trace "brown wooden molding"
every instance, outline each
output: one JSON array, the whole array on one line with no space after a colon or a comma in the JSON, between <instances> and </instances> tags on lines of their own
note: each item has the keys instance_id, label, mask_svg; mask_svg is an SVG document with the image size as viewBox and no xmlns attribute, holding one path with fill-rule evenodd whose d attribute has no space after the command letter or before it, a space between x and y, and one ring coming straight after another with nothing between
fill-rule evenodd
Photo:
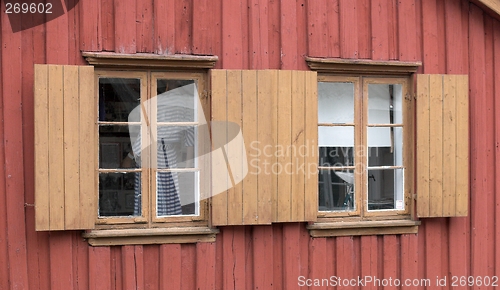
<instances>
[{"instance_id":1,"label":"brown wooden molding","mask_svg":"<svg viewBox=\"0 0 500 290\"><path fill-rule=\"evenodd\" d=\"M177 243L215 242L215 237L219 230L206 227L171 227L169 228L128 229L98 230L93 230L83 233L82 236L87 239L90 245L95 246L128 245L139 244L154 244Z\"/></svg>"},{"instance_id":2,"label":"brown wooden molding","mask_svg":"<svg viewBox=\"0 0 500 290\"><path fill-rule=\"evenodd\" d=\"M126 54L106 52L82 52L83 56L89 64L96 67L109 68L144 68L167 69L210 69L214 67L218 57L214 56L188 55L160 55L143 53L131 54Z\"/></svg>"},{"instance_id":3,"label":"brown wooden molding","mask_svg":"<svg viewBox=\"0 0 500 290\"><path fill-rule=\"evenodd\" d=\"M344 222L341 221L337 222L318 222L307 226L311 236L314 237L350 236L365 235L401 234L417 233L420 221L406 220L381 220L379 221L366 221Z\"/></svg>"},{"instance_id":4,"label":"brown wooden molding","mask_svg":"<svg viewBox=\"0 0 500 290\"><path fill-rule=\"evenodd\" d=\"M421 65L421 62L386 61L379 61L355 59L322 58L310 57L305 56L305 59L311 70L323 73L359 74L377 75L381 74L386 75L405 75L415 73Z\"/></svg>"}]
</instances>

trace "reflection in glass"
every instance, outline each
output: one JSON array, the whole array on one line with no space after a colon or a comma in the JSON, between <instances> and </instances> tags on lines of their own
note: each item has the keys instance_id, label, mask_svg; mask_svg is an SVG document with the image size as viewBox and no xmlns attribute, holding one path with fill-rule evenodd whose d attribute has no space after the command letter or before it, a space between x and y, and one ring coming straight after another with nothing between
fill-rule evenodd
<instances>
[{"instance_id":1,"label":"reflection in glass","mask_svg":"<svg viewBox=\"0 0 500 290\"><path fill-rule=\"evenodd\" d=\"M354 166L354 156L353 147L319 147L319 166L328 167L335 167Z\"/></svg>"},{"instance_id":2,"label":"reflection in glass","mask_svg":"<svg viewBox=\"0 0 500 290\"><path fill-rule=\"evenodd\" d=\"M99 217L112 216L140 216L140 208L138 211L134 211L135 197L136 193L140 199L140 173L129 172L105 173L101 172L99 175Z\"/></svg>"},{"instance_id":3,"label":"reflection in glass","mask_svg":"<svg viewBox=\"0 0 500 290\"><path fill-rule=\"evenodd\" d=\"M319 211L350 211L355 209L354 188L354 173L352 170L344 171L325 170L319 170Z\"/></svg>"},{"instance_id":4,"label":"reflection in glass","mask_svg":"<svg viewBox=\"0 0 500 290\"><path fill-rule=\"evenodd\" d=\"M325 126L318 126L318 145L321 147L354 147L354 126L335 126L331 127Z\"/></svg>"},{"instance_id":5,"label":"reflection in glass","mask_svg":"<svg viewBox=\"0 0 500 290\"><path fill-rule=\"evenodd\" d=\"M371 124L402 124L402 84L396 84L390 85L388 84L368 84L368 122Z\"/></svg>"},{"instance_id":6,"label":"reflection in glass","mask_svg":"<svg viewBox=\"0 0 500 290\"><path fill-rule=\"evenodd\" d=\"M160 171L157 174L157 216L184 215L199 215L199 187L198 183L199 177L199 172L182 172Z\"/></svg>"},{"instance_id":7,"label":"reflection in glass","mask_svg":"<svg viewBox=\"0 0 500 290\"><path fill-rule=\"evenodd\" d=\"M158 94L153 102L155 102L157 107L157 122L193 122L197 121L196 114L196 106L197 90L195 82L192 80L171 80L159 79L157 82L157 92Z\"/></svg>"},{"instance_id":8,"label":"reflection in glass","mask_svg":"<svg viewBox=\"0 0 500 290\"><path fill-rule=\"evenodd\" d=\"M318 119L319 123L341 124L354 122L354 83L323 82L318 82Z\"/></svg>"},{"instance_id":9,"label":"reflection in glass","mask_svg":"<svg viewBox=\"0 0 500 290\"><path fill-rule=\"evenodd\" d=\"M368 166L403 166L403 127L368 127Z\"/></svg>"},{"instance_id":10,"label":"reflection in glass","mask_svg":"<svg viewBox=\"0 0 500 290\"><path fill-rule=\"evenodd\" d=\"M193 168L196 166L194 158L197 136L197 130L195 126L158 126L157 133L157 146L158 168Z\"/></svg>"},{"instance_id":11,"label":"reflection in glass","mask_svg":"<svg viewBox=\"0 0 500 290\"><path fill-rule=\"evenodd\" d=\"M404 210L404 169L382 169L380 170L368 170L368 210L378 210L391 209Z\"/></svg>"},{"instance_id":12,"label":"reflection in glass","mask_svg":"<svg viewBox=\"0 0 500 290\"><path fill-rule=\"evenodd\" d=\"M129 113L140 104L140 97L141 81L140 79L120 78L99 78L99 121L116 122L127 122Z\"/></svg>"},{"instance_id":13,"label":"reflection in glass","mask_svg":"<svg viewBox=\"0 0 500 290\"><path fill-rule=\"evenodd\" d=\"M99 168L106 169L114 169L135 167L134 160L127 160L127 156L132 150L130 139L129 131L140 131L140 125L131 126L121 125L99 125ZM141 142L139 138L137 142Z\"/></svg>"}]
</instances>

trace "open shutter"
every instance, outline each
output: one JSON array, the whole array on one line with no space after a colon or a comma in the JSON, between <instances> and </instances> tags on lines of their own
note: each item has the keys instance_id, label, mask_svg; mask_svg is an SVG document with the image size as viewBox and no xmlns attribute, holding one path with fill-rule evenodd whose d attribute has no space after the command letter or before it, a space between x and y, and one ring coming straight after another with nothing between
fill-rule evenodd
<instances>
[{"instance_id":1,"label":"open shutter","mask_svg":"<svg viewBox=\"0 0 500 290\"><path fill-rule=\"evenodd\" d=\"M223 225L269 224L273 222L315 221L317 214L317 94L316 73L303 71L253 70L211 70L212 105L212 140L214 147L212 160L212 225ZM242 142L234 142L237 133L241 132Z\"/></svg>"},{"instance_id":2,"label":"open shutter","mask_svg":"<svg viewBox=\"0 0 500 290\"><path fill-rule=\"evenodd\" d=\"M468 80L467 75L418 75L417 80L417 213L418 217L440 217L467 216L468 208L469 178L469 167Z\"/></svg>"},{"instance_id":3,"label":"open shutter","mask_svg":"<svg viewBox=\"0 0 500 290\"><path fill-rule=\"evenodd\" d=\"M36 231L90 229L94 228L96 210L95 197L96 191L95 174L96 153L95 146L95 127L96 111L94 97L94 71L92 66L35 65L34 105L35 123L35 195Z\"/></svg>"}]
</instances>

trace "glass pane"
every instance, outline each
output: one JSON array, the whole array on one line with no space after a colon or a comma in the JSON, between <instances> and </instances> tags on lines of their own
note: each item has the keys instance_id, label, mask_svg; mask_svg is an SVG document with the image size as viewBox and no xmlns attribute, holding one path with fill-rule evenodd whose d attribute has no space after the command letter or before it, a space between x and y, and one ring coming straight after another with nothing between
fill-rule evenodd
<instances>
[{"instance_id":1,"label":"glass pane","mask_svg":"<svg viewBox=\"0 0 500 290\"><path fill-rule=\"evenodd\" d=\"M159 79L157 82L157 97L156 101L157 107L157 122L196 122L196 100L198 94L195 82L192 80L171 80Z\"/></svg>"},{"instance_id":2,"label":"glass pane","mask_svg":"<svg viewBox=\"0 0 500 290\"><path fill-rule=\"evenodd\" d=\"M354 83L323 82L318 82L318 119L319 123L331 123L333 124L354 123Z\"/></svg>"},{"instance_id":3,"label":"glass pane","mask_svg":"<svg viewBox=\"0 0 500 290\"><path fill-rule=\"evenodd\" d=\"M340 127L336 126L332 127L320 126L318 128L318 147L354 147L354 126L345 126Z\"/></svg>"},{"instance_id":4,"label":"glass pane","mask_svg":"<svg viewBox=\"0 0 500 290\"><path fill-rule=\"evenodd\" d=\"M199 172L157 172L157 216L182 215L199 215Z\"/></svg>"},{"instance_id":5,"label":"glass pane","mask_svg":"<svg viewBox=\"0 0 500 290\"><path fill-rule=\"evenodd\" d=\"M368 210L378 210L391 209L404 210L404 169L387 169L385 170L368 170Z\"/></svg>"},{"instance_id":6,"label":"glass pane","mask_svg":"<svg viewBox=\"0 0 500 290\"><path fill-rule=\"evenodd\" d=\"M402 84L368 84L368 122L371 124L402 124Z\"/></svg>"},{"instance_id":7,"label":"glass pane","mask_svg":"<svg viewBox=\"0 0 500 290\"><path fill-rule=\"evenodd\" d=\"M403 127L368 127L368 166L403 166Z\"/></svg>"},{"instance_id":8,"label":"glass pane","mask_svg":"<svg viewBox=\"0 0 500 290\"><path fill-rule=\"evenodd\" d=\"M132 173L99 173L99 216L103 217L108 216L140 216L141 214L140 200L141 196L140 189L140 173Z\"/></svg>"},{"instance_id":9,"label":"glass pane","mask_svg":"<svg viewBox=\"0 0 500 290\"><path fill-rule=\"evenodd\" d=\"M354 188L354 171L349 171L319 170L319 211L351 211L355 209Z\"/></svg>"},{"instance_id":10,"label":"glass pane","mask_svg":"<svg viewBox=\"0 0 500 290\"><path fill-rule=\"evenodd\" d=\"M118 78L99 78L99 121L120 122L127 122L130 112L140 104L140 95L141 81L140 79Z\"/></svg>"},{"instance_id":11,"label":"glass pane","mask_svg":"<svg viewBox=\"0 0 500 290\"><path fill-rule=\"evenodd\" d=\"M353 147L319 147L319 166L331 167L335 167L354 166L354 156Z\"/></svg>"},{"instance_id":12,"label":"glass pane","mask_svg":"<svg viewBox=\"0 0 500 290\"><path fill-rule=\"evenodd\" d=\"M111 126L103 125L105 126L99 126L99 168L106 169L129 168L138 167L135 162L135 158L128 158L128 154L134 155L131 140L132 139L134 143L134 148L136 147L140 150L140 138L138 138L138 133L140 130L140 126L111 125ZM134 138L130 138L130 134L137 136ZM139 153L136 157L140 156L140 152Z\"/></svg>"},{"instance_id":13,"label":"glass pane","mask_svg":"<svg viewBox=\"0 0 500 290\"><path fill-rule=\"evenodd\" d=\"M159 126L157 130L157 146L158 168L193 168L196 166L194 152L196 152L197 128L194 126Z\"/></svg>"}]
</instances>

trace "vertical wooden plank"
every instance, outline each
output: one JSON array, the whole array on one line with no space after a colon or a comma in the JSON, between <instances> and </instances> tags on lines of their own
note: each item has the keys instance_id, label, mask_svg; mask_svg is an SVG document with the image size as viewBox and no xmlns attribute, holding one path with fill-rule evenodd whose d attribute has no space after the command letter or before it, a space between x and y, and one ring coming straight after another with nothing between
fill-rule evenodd
<instances>
[{"instance_id":1,"label":"vertical wooden plank","mask_svg":"<svg viewBox=\"0 0 500 290\"><path fill-rule=\"evenodd\" d=\"M261 194L257 187L258 185L258 178L266 173L259 172L263 169L259 163L259 156L263 153L251 149L261 147L258 132L258 125L264 115L259 112L257 107L259 103L259 99L257 93L257 89L261 87L257 80L257 71L242 71L242 126L241 126L245 143L246 157L250 159L249 165L249 171L243 182L242 195L243 209L243 224L255 224L259 222L259 206L258 202Z\"/></svg>"},{"instance_id":2,"label":"vertical wooden plank","mask_svg":"<svg viewBox=\"0 0 500 290\"><path fill-rule=\"evenodd\" d=\"M153 52L154 43L153 28L153 15L154 11L153 0L145 0L143 1L137 1L136 32L137 48L137 52Z\"/></svg>"},{"instance_id":3,"label":"vertical wooden plank","mask_svg":"<svg viewBox=\"0 0 500 290\"><path fill-rule=\"evenodd\" d=\"M192 40L192 16L192 12L193 8L192 4L192 0L180 0L175 2L175 14L176 18L175 25L175 53L187 54L191 54Z\"/></svg>"},{"instance_id":4,"label":"vertical wooden plank","mask_svg":"<svg viewBox=\"0 0 500 290\"><path fill-rule=\"evenodd\" d=\"M280 33L281 37L281 69L296 69L298 64L298 55L297 57L298 48L297 37L298 39L297 26L297 11L295 6L284 0L280 0L281 7L280 5L281 16L280 14L281 22L281 29Z\"/></svg>"},{"instance_id":5,"label":"vertical wooden plank","mask_svg":"<svg viewBox=\"0 0 500 290\"><path fill-rule=\"evenodd\" d=\"M213 158L212 159L212 194L216 194L212 198L212 225L227 225L228 220L227 216L228 212L228 193L226 189L229 184L231 184L226 173L222 174L219 174L221 168L227 168L227 164L223 157L219 155L217 159L215 154L212 154ZM227 83L225 70L211 70L212 102L212 121L219 122L226 121L227 115L227 93L226 89ZM227 128L225 124L226 129L222 130L224 128L214 129L212 126L212 142L217 145L220 144L225 145L227 138ZM225 191L218 192L223 189ZM224 187L219 189L219 186ZM218 150L224 150L222 148Z\"/></svg>"},{"instance_id":6,"label":"vertical wooden plank","mask_svg":"<svg viewBox=\"0 0 500 290\"><path fill-rule=\"evenodd\" d=\"M462 40L464 32L462 29L462 15L460 3L452 0L447 0L444 2L446 15L445 20L445 27L446 67L446 72L452 74L464 73L463 66L467 65L462 58L463 50L463 42Z\"/></svg>"},{"instance_id":7,"label":"vertical wooden plank","mask_svg":"<svg viewBox=\"0 0 500 290\"><path fill-rule=\"evenodd\" d=\"M269 67L269 60L268 51L269 47L268 30L268 0L248 0L249 13L248 17L249 21L248 30L249 40L249 49L250 51L249 58L250 69L264 69Z\"/></svg>"},{"instance_id":8,"label":"vertical wooden plank","mask_svg":"<svg viewBox=\"0 0 500 290\"><path fill-rule=\"evenodd\" d=\"M80 126L79 125L79 80L78 67L74 66L64 66L63 100L63 139L64 149L63 153L64 159L64 170L63 174L64 182L64 215L65 228L71 229L78 228L79 224L80 191L79 190L80 185L79 172L80 144L85 142L79 139Z\"/></svg>"},{"instance_id":9,"label":"vertical wooden plank","mask_svg":"<svg viewBox=\"0 0 500 290\"><path fill-rule=\"evenodd\" d=\"M181 274L182 270L181 265L181 244L165 244L160 246L160 289L181 289Z\"/></svg>"},{"instance_id":10,"label":"vertical wooden plank","mask_svg":"<svg viewBox=\"0 0 500 290\"><path fill-rule=\"evenodd\" d=\"M327 11L328 39L329 42L328 47L328 56L333 57L340 57L340 18L339 5L338 1L327 1L327 7L328 13ZM361 1L363 0L358 0Z\"/></svg>"},{"instance_id":11,"label":"vertical wooden plank","mask_svg":"<svg viewBox=\"0 0 500 290\"><path fill-rule=\"evenodd\" d=\"M351 58L355 59L358 58L358 35L357 22L358 24L356 7L357 3L351 0L339 0L340 28L340 54L342 58Z\"/></svg>"},{"instance_id":12,"label":"vertical wooden plank","mask_svg":"<svg viewBox=\"0 0 500 290\"><path fill-rule=\"evenodd\" d=\"M154 36L155 42L154 46L156 54L175 54L175 30L176 16L175 5L176 1L172 0L154 0Z\"/></svg>"},{"instance_id":13,"label":"vertical wooden plank","mask_svg":"<svg viewBox=\"0 0 500 290\"><path fill-rule=\"evenodd\" d=\"M325 57L329 56L329 41L331 36L330 33L335 34L335 31L329 31L329 20L330 14L335 12L327 9L327 5L333 5L330 1L322 0L320 1L309 1L307 6L308 12L307 22L308 34L308 55L314 57Z\"/></svg>"},{"instance_id":14,"label":"vertical wooden plank","mask_svg":"<svg viewBox=\"0 0 500 290\"><path fill-rule=\"evenodd\" d=\"M398 38L398 14L397 12L398 0L390 0L388 4L388 42L389 60L397 60L399 55Z\"/></svg>"},{"instance_id":15,"label":"vertical wooden plank","mask_svg":"<svg viewBox=\"0 0 500 290\"><path fill-rule=\"evenodd\" d=\"M372 31L372 59L377 60L389 60L389 24L387 20L389 16L388 14L389 2L392 0L373 0L372 2L371 17L372 23L371 27Z\"/></svg>"},{"instance_id":16,"label":"vertical wooden plank","mask_svg":"<svg viewBox=\"0 0 500 290\"><path fill-rule=\"evenodd\" d=\"M261 175L258 175L257 193L258 191L257 205L257 209L259 224L270 224L273 219L273 203L275 195L277 191L277 176L272 172L272 168L277 162L274 150L276 144L277 120L277 110L276 105L277 91L278 71L269 71L258 71L257 78L257 113L258 111L257 129L258 149L260 153L258 163ZM274 149L267 150L270 147Z\"/></svg>"},{"instance_id":17,"label":"vertical wooden plank","mask_svg":"<svg viewBox=\"0 0 500 290\"><path fill-rule=\"evenodd\" d=\"M291 162L291 158L286 151L291 143L291 93L292 75L291 71L286 71L284 70L279 72L278 87L278 101L277 105L278 119L277 127L278 133L277 145L281 152L276 152L278 158L276 167L278 178L278 188L277 217L277 222L284 221L288 221L291 217L291 175L286 173L283 168L285 166Z\"/></svg>"},{"instance_id":18,"label":"vertical wooden plank","mask_svg":"<svg viewBox=\"0 0 500 290\"><path fill-rule=\"evenodd\" d=\"M95 221L97 214L97 197L95 193L97 189L96 182L96 175L95 170L97 167L97 159L95 155L97 145L96 141L92 142L80 142L80 153L85 152L86 156L80 156L79 163L80 184L79 185L79 213L80 229L93 229L95 225ZM97 119L96 112L96 104L94 92L94 70L92 66L80 67L79 68L79 116L80 119L79 140L97 140L96 123Z\"/></svg>"},{"instance_id":19,"label":"vertical wooden plank","mask_svg":"<svg viewBox=\"0 0 500 290\"><path fill-rule=\"evenodd\" d=\"M499 28L500 24L497 20L494 23L493 39L494 67L494 75L500 75L500 58L499 54L500 50L500 32ZM495 223L495 235L494 240L496 245L500 240L500 215L495 213L494 225ZM494 111L495 116L498 116L500 112L500 103L496 101L500 99L500 89L495 85L494 94L494 98L495 102ZM495 120L495 144L499 144L500 140L500 126L498 117ZM500 271L500 251L495 251L495 263L496 275L498 275ZM495 192L500 192L500 182L497 181L500 180L500 171L495 169ZM495 212L500 212L500 197L497 195L495 195ZM495 162L497 165L500 160L500 148L496 146L495 151ZM465 100L465 96L463 96L460 98ZM458 161L458 155L457 157L457 163ZM457 212L459 211L457 208Z\"/></svg>"},{"instance_id":20,"label":"vertical wooden plank","mask_svg":"<svg viewBox=\"0 0 500 290\"><path fill-rule=\"evenodd\" d=\"M443 144L443 177L442 212L444 216L454 216L456 213L455 196L457 192L455 187L456 181L456 122L457 121L456 116L455 96L456 92L456 80L455 76L445 75L443 78Z\"/></svg>"},{"instance_id":21,"label":"vertical wooden plank","mask_svg":"<svg viewBox=\"0 0 500 290\"><path fill-rule=\"evenodd\" d=\"M356 275L353 269L356 263L354 252L353 243L353 237L336 237L336 261L342 261L341 263L337 263L336 268L338 278L339 277L355 277ZM351 287L342 285L336 289L348 289Z\"/></svg>"},{"instance_id":22,"label":"vertical wooden plank","mask_svg":"<svg viewBox=\"0 0 500 290\"><path fill-rule=\"evenodd\" d=\"M48 121L49 106L48 89L48 66L35 65L35 87L34 94L35 118L36 122L34 122L35 128L35 168L36 176L48 176L48 171L49 163L48 156L49 150ZM49 211L50 205L49 184L46 178L37 177L35 180L35 202L36 208L35 212L36 218L36 230L50 230L50 219Z\"/></svg>"},{"instance_id":23,"label":"vertical wooden plank","mask_svg":"<svg viewBox=\"0 0 500 290\"><path fill-rule=\"evenodd\" d=\"M121 278L123 285L123 289L137 289L137 273L135 270L136 265L135 263L135 259L134 246L131 245L121 246L121 252L122 260L121 269L122 273Z\"/></svg>"},{"instance_id":24,"label":"vertical wooden plank","mask_svg":"<svg viewBox=\"0 0 500 290\"><path fill-rule=\"evenodd\" d=\"M240 69L244 68L243 61L243 51L244 49L242 39L242 35L241 18L238 16L241 15L241 2L237 1L223 1L222 4L222 56L223 54L222 63L223 68L230 69Z\"/></svg>"},{"instance_id":25,"label":"vertical wooden plank","mask_svg":"<svg viewBox=\"0 0 500 290\"><path fill-rule=\"evenodd\" d=\"M215 55L215 36L220 29L220 22L216 22L216 13L217 5L211 2L197 0L193 0L193 29L192 33L193 37L193 45L192 50L194 54L209 55Z\"/></svg>"},{"instance_id":26,"label":"vertical wooden plank","mask_svg":"<svg viewBox=\"0 0 500 290\"><path fill-rule=\"evenodd\" d=\"M307 41L308 37L307 30L307 19L308 15L307 6L307 0L300 0L295 3L296 11L297 42L297 50L296 54L297 56L297 66L293 69L302 70L300 71L306 70L310 70L303 58L308 54L308 46Z\"/></svg>"},{"instance_id":27,"label":"vertical wooden plank","mask_svg":"<svg viewBox=\"0 0 500 290\"><path fill-rule=\"evenodd\" d=\"M276 261L270 258L274 256L275 250L274 252L273 227L271 226L253 226L253 239L252 243L253 249L253 273L254 289L272 289L273 285L275 285L273 271L275 268Z\"/></svg>"},{"instance_id":28,"label":"vertical wooden plank","mask_svg":"<svg viewBox=\"0 0 500 290\"><path fill-rule=\"evenodd\" d=\"M80 49L84 51L101 51L102 47L102 28L100 27L101 21L101 1L82 1L79 3L80 21ZM103 6L108 4L108 2L112 3L112 1L103 1ZM109 20L111 15L104 15ZM105 34L108 31L104 30Z\"/></svg>"},{"instance_id":29,"label":"vertical wooden plank","mask_svg":"<svg viewBox=\"0 0 500 290\"><path fill-rule=\"evenodd\" d=\"M398 237L395 235L383 235L383 277L385 278L396 277L400 277L400 272L397 270L401 268L400 267L399 259L400 255L400 246L398 241ZM384 287L384 289L400 289L394 285L389 285L388 287Z\"/></svg>"},{"instance_id":30,"label":"vertical wooden plank","mask_svg":"<svg viewBox=\"0 0 500 290\"><path fill-rule=\"evenodd\" d=\"M269 47L268 53L269 57L269 69L279 69L281 64L281 56L280 33L280 1L269 1L268 6L268 33L269 41L268 39Z\"/></svg>"},{"instance_id":31,"label":"vertical wooden plank","mask_svg":"<svg viewBox=\"0 0 500 290\"><path fill-rule=\"evenodd\" d=\"M361 277L371 276L371 277L375 276L379 276L379 269L378 264L381 259L378 255L378 249L377 236L360 236L361 250ZM368 289L378 289L372 283L368 283L364 286Z\"/></svg>"},{"instance_id":32,"label":"vertical wooden plank","mask_svg":"<svg viewBox=\"0 0 500 290\"><path fill-rule=\"evenodd\" d=\"M443 198L442 194L443 184L443 145L443 128L442 126L443 118L442 114L443 110L443 76L439 75L430 75L430 124L429 133L432 138L430 138L430 150L429 154L430 166L429 175L430 197L429 201L430 207L430 216L442 216L442 206Z\"/></svg>"},{"instance_id":33,"label":"vertical wooden plank","mask_svg":"<svg viewBox=\"0 0 500 290\"><path fill-rule=\"evenodd\" d=\"M102 50L107 51L114 51L115 47L114 36L114 24L115 26L114 17L114 0L108 1L101 1L100 10L100 20L101 26L100 24L101 29L99 30L102 36ZM81 15L80 21L85 21ZM80 27L83 25L81 23Z\"/></svg>"},{"instance_id":34,"label":"vertical wooden plank","mask_svg":"<svg viewBox=\"0 0 500 290\"><path fill-rule=\"evenodd\" d=\"M380 8L378 7L372 6L377 3L370 3L370 1L361 0L357 0L357 4L358 28L358 37L359 59L372 59L372 22L377 21L381 21L383 20L377 18L373 19L371 15L378 12L372 12L371 8L373 7L376 10ZM378 23L374 23L373 26L379 25ZM383 21L386 21L385 18Z\"/></svg>"},{"instance_id":35,"label":"vertical wooden plank","mask_svg":"<svg viewBox=\"0 0 500 290\"><path fill-rule=\"evenodd\" d=\"M327 238L315 238L311 239L309 247L309 271L307 277L313 277L321 279L328 277L331 277L331 273L327 272L327 262L329 259L326 252L327 242ZM319 287L314 287L314 289L328 289L327 286L323 284ZM298 285L301 286L301 284Z\"/></svg>"},{"instance_id":36,"label":"vertical wooden plank","mask_svg":"<svg viewBox=\"0 0 500 290\"><path fill-rule=\"evenodd\" d=\"M135 263L133 265L135 269L136 277L136 284L134 288L132 289L144 289L144 263L143 246L141 245L136 245L135 244L133 253L134 255L134 261Z\"/></svg>"},{"instance_id":37,"label":"vertical wooden plank","mask_svg":"<svg viewBox=\"0 0 500 290\"><path fill-rule=\"evenodd\" d=\"M243 210L242 187L241 183L235 184L235 177L241 176L241 172L242 162L241 156L244 148L239 144L233 144L229 143L226 147L227 158L231 163L236 165L235 168L231 168L230 179L232 187L228 189L228 224L241 224L243 221ZM241 126L242 116L242 71L234 70L227 72L227 121Z\"/></svg>"},{"instance_id":38,"label":"vertical wooden plank","mask_svg":"<svg viewBox=\"0 0 500 290\"><path fill-rule=\"evenodd\" d=\"M111 252L109 247L89 247L89 290L99 290L112 289L111 284L112 277L111 276ZM114 276L113 279L117 279Z\"/></svg>"},{"instance_id":39,"label":"vertical wooden plank","mask_svg":"<svg viewBox=\"0 0 500 290\"><path fill-rule=\"evenodd\" d=\"M50 232L50 269L51 289L73 289L73 270L72 259L73 249L71 240L71 236L75 233L67 232Z\"/></svg>"},{"instance_id":40,"label":"vertical wooden plank","mask_svg":"<svg viewBox=\"0 0 500 290\"><path fill-rule=\"evenodd\" d=\"M439 68L438 43L438 28L437 26L438 20L436 2L436 0L431 0L427 1L422 1L422 23L423 61L423 68L425 73L440 73Z\"/></svg>"},{"instance_id":41,"label":"vertical wooden plank","mask_svg":"<svg viewBox=\"0 0 500 290\"><path fill-rule=\"evenodd\" d=\"M292 176L291 189L291 221L304 221L305 185L304 174L300 169L305 160L304 156L300 154L300 149L304 148L305 144L304 140L305 122L305 80L307 72L292 71L291 120L291 140L289 154L291 158L290 164L287 164L283 167L284 173Z\"/></svg>"},{"instance_id":42,"label":"vertical wooden plank","mask_svg":"<svg viewBox=\"0 0 500 290\"><path fill-rule=\"evenodd\" d=\"M136 0L123 0L121 1L114 1L115 33L115 47L114 51L118 53L136 53Z\"/></svg>"},{"instance_id":43,"label":"vertical wooden plank","mask_svg":"<svg viewBox=\"0 0 500 290\"><path fill-rule=\"evenodd\" d=\"M417 179L417 190L418 196L417 211L419 217L429 216L430 212L429 197L430 199L430 185L429 181L430 167L429 163L430 159L429 137L430 131L430 96L429 92L430 88L430 79L428 75L417 75L417 125Z\"/></svg>"},{"instance_id":44,"label":"vertical wooden plank","mask_svg":"<svg viewBox=\"0 0 500 290\"><path fill-rule=\"evenodd\" d=\"M63 86L63 67L59 66L49 66L49 98L50 108L48 121L49 129L49 144L50 152L64 152L63 135L63 94L62 90ZM49 154L49 165L48 172L50 172L49 178L50 198L50 212L49 216L50 224L50 229L64 229L64 223L64 154Z\"/></svg>"},{"instance_id":45,"label":"vertical wooden plank","mask_svg":"<svg viewBox=\"0 0 500 290\"><path fill-rule=\"evenodd\" d=\"M317 127L318 121L317 85L317 72L307 72L305 78L305 124L304 139L306 151L305 158L305 189L305 221L314 221L317 219L318 207L318 173L317 169L318 161L318 143L317 145L318 131Z\"/></svg>"},{"instance_id":46,"label":"vertical wooden plank","mask_svg":"<svg viewBox=\"0 0 500 290\"><path fill-rule=\"evenodd\" d=\"M401 280L403 281L407 279L414 279L418 277L418 244L418 236L411 234L401 235Z\"/></svg>"},{"instance_id":47,"label":"vertical wooden plank","mask_svg":"<svg viewBox=\"0 0 500 290\"><path fill-rule=\"evenodd\" d=\"M216 243L196 243L196 288L201 290L206 289L215 289L216 275Z\"/></svg>"},{"instance_id":48,"label":"vertical wooden plank","mask_svg":"<svg viewBox=\"0 0 500 290\"><path fill-rule=\"evenodd\" d=\"M417 51L416 18L416 8L415 0L409 0L405 1L399 1L397 6L398 16L398 38L399 56L399 60L404 61L413 61L417 59Z\"/></svg>"},{"instance_id":49,"label":"vertical wooden plank","mask_svg":"<svg viewBox=\"0 0 500 290\"><path fill-rule=\"evenodd\" d=\"M160 279L160 247L157 245L144 245L143 248L144 272L144 289L149 290L160 289L159 283Z\"/></svg>"},{"instance_id":50,"label":"vertical wooden plank","mask_svg":"<svg viewBox=\"0 0 500 290\"><path fill-rule=\"evenodd\" d=\"M303 226L299 223L284 223L283 226L283 281L284 285L283 289L293 289L297 287L297 279L300 275L301 252L300 243L300 227Z\"/></svg>"},{"instance_id":51,"label":"vertical wooden plank","mask_svg":"<svg viewBox=\"0 0 500 290\"><path fill-rule=\"evenodd\" d=\"M242 225L236 227L230 227L224 228L223 232L222 241L224 249L223 256L223 289L245 289L245 245L245 229Z\"/></svg>"},{"instance_id":52,"label":"vertical wooden plank","mask_svg":"<svg viewBox=\"0 0 500 290\"><path fill-rule=\"evenodd\" d=\"M75 255L73 261L73 269L75 273L74 278L75 276L74 283L78 286L73 289L87 290L90 288L89 281L89 271L90 267L89 262L89 245L87 241L81 239L80 235L73 235L73 239L74 243L73 246Z\"/></svg>"},{"instance_id":53,"label":"vertical wooden plank","mask_svg":"<svg viewBox=\"0 0 500 290\"><path fill-rule=\"evenodd\" d=\"M456 214L459 216L465 216L468 214L469 200L469 169L468 171L469 163L469 144L470 140L469 133L469 99L468 78L467 74L462 76L457 76L457 80L456 97L457 101L456 106L456 133L461 132L457 136L456 153L457 151L456 160L457 176L455 176L457 193L456 196Z\"/></svg>"}]
</instances>

